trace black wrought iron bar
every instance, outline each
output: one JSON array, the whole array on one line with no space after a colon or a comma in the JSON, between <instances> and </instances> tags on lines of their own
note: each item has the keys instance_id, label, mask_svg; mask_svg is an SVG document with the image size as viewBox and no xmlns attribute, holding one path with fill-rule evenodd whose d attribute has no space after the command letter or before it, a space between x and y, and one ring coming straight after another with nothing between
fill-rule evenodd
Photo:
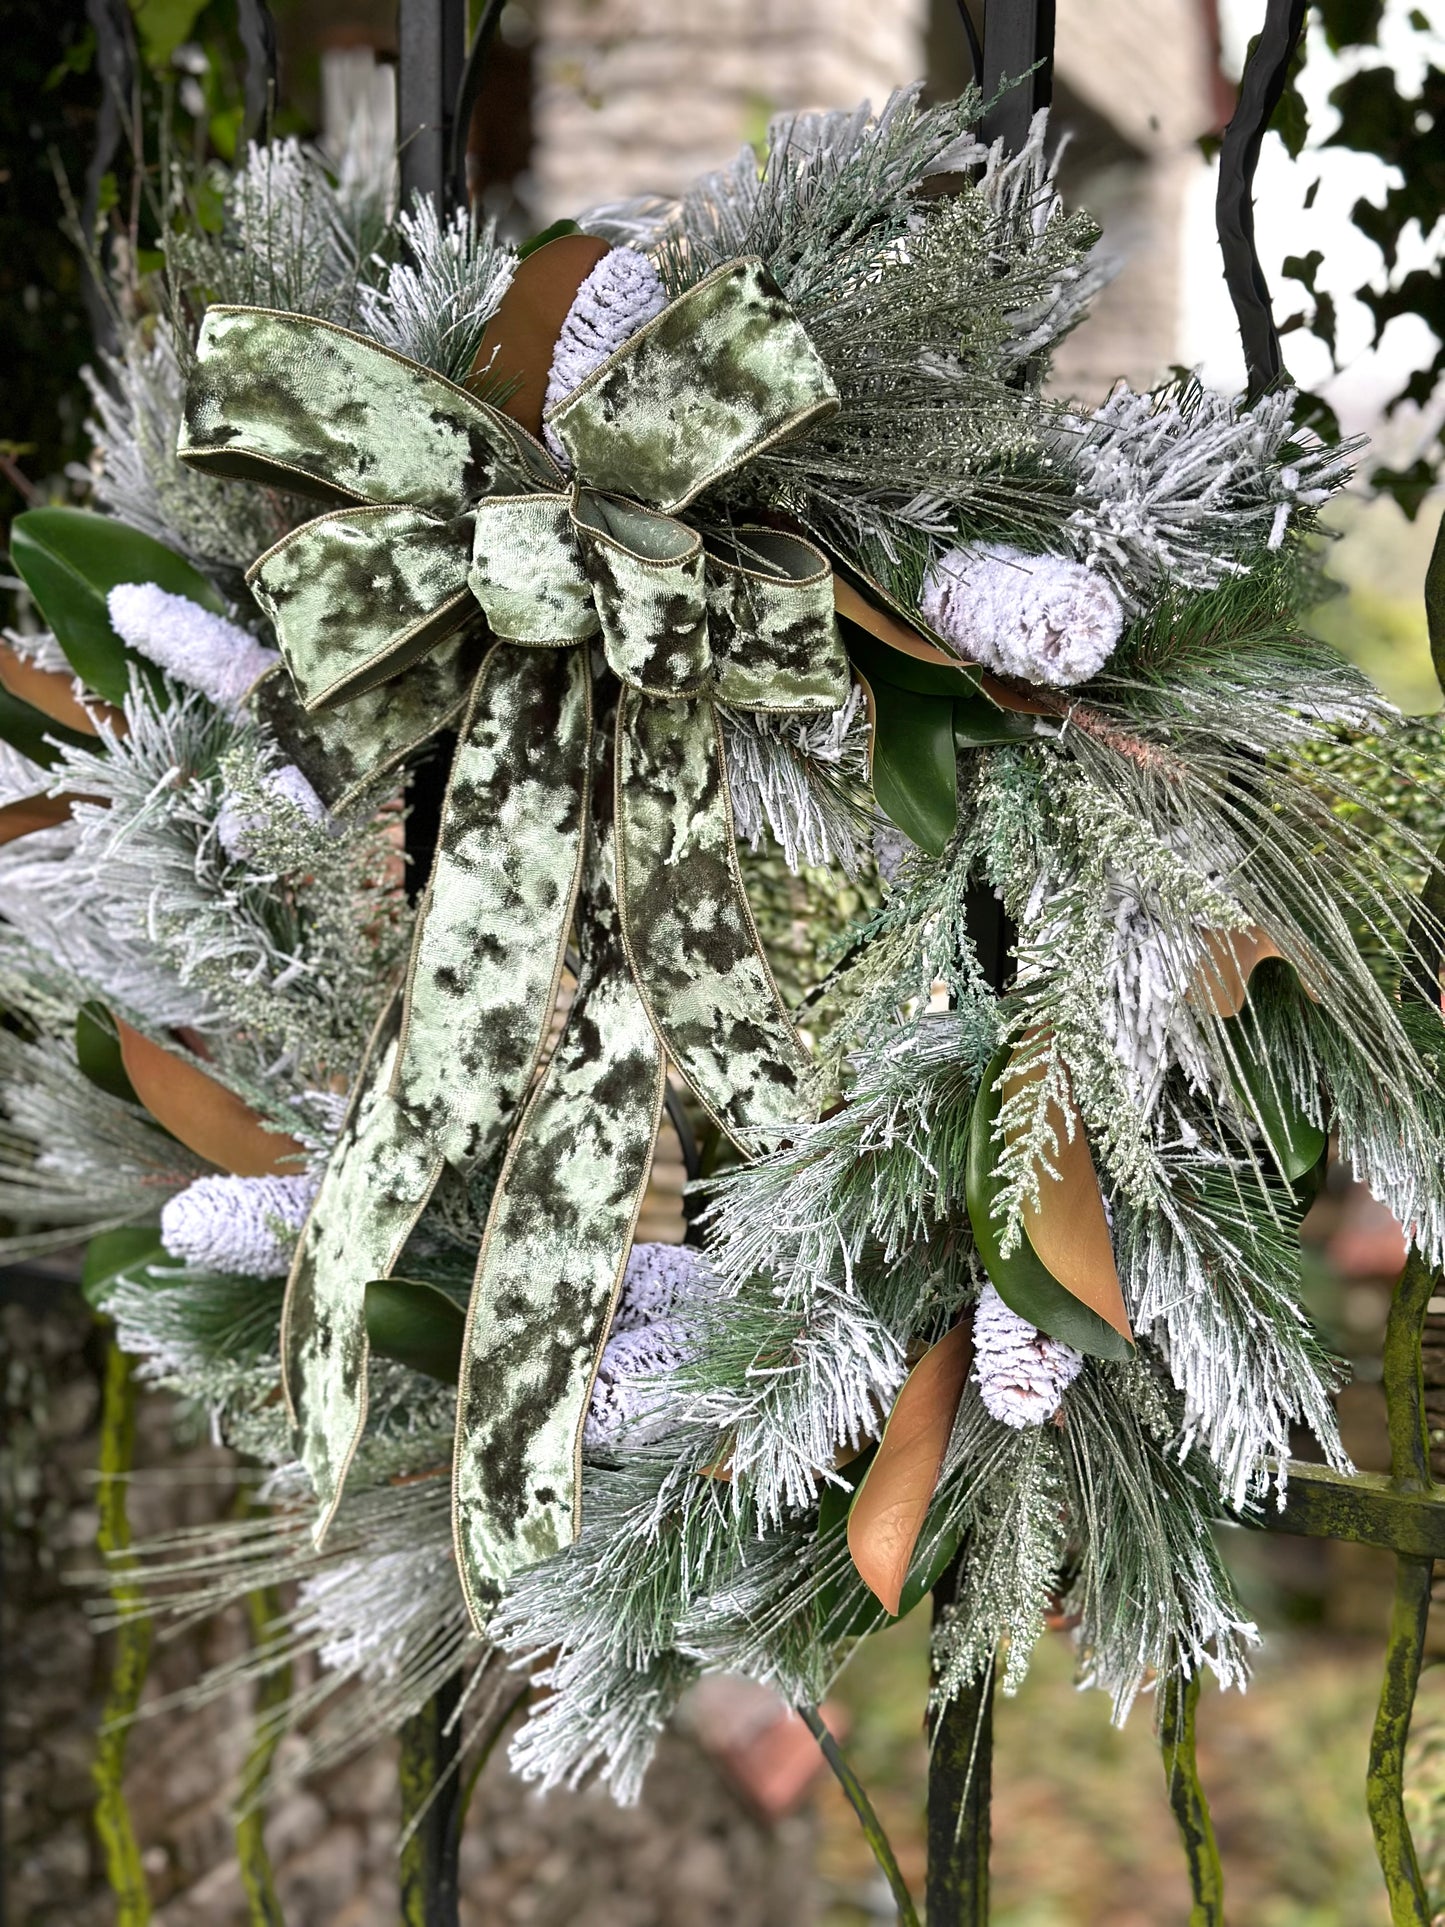
<instances>
[{"instance_id":1,"label":"black wrought iron bar","mask_svg":"<svg viewBox=\"0 0 1445 1927\"><path fill-rule=\"evenodd\" d=\"M926 1917L930 1927L983 1927L989 1918L994 1681L991 1667L987 1675L958 1692L931 1721L926 1828L927 1850ZM933 1591L934 1626L956 1603L966 1568L966 1545Z\"/></svg>"},{"instance_id":2,"label":"black wrought iron bar","mask_svg":"<svg viewBox=\"0 0 1445 1927\"><path fill-rule=\"evenodd\" d=\"M988 102L1008 83L1013 82L986 113L979 135L987 143L1002 138L1007 149L1014 152L1024 144L1033 115L1051 102L1055 27L1055 0L987 0L984 9L982 93Z\"/></svg>"},{"instance_id":3,"label":"black wrought iron bar","mask_svg":"<svg viewBox=\"0 0 1445 1927\"><path fill-rule=\"evenodd\" d=\"M247 140L265 138L274 112L277 81L277 45L275 23L266 0L237 0L237 21L245 59L243 136Z\"/></svg>"},{"instance_id":4,"label":"black wrought iron bar","mask_svg":"<svg viewBox=\"0 0 1445 1927\"><path fill-rule=\"evenodd\" d=\"M489 53L507 0L487 0L467 54L453 109L450 155L451 179L455 189L470 201L479 200L483 183L468 178L467 159L469 132L473 114L482 95Z\"/></svg>"},{"instance_id":5,"label":"black wrought iron bar","mask_svg":"<svg viewBox=\"0 0 1445 1927\"><path fill-rule=\"evenodd\" d=\"M987 1676L953 1698L931 1719L927 1809L927 1917L930 1927L982 1927L988 1920L994 1683L991 1669ZM1054 0L984 0L981 59L971 18L962 3L960 8L985 100L994 100L979 130L984 141L1002 140L1007 151L1017 151L1026 142L1033 115L1051 99L1055 19ZM1012 974L1015 935L1000 900L988 888L973 886L966 903L969 935L993 991L1002 994ZM934 1589L931 1603L935 1625L955 1607L969 1555L966 1543Z\"/></svg>"},{"instance_id":6,"label":"black wrought iron bar","mask_svg":"<svg viewBox=\"0 0 1445 1927\"><path fill-rule=\"evenodd\" d=\"M80 214L85 250L85 269L82 289L93 339L98 351L111 351L116 345L116 324L100 267L106 253L98 234L102 186L120 148L128 115L132 112L136 79L136 55L133 25L125 0L87 0L86 16L95 37L95 67L100 86L94 147L86 169Z\"/></svg>"},{"instance_id":7,"label":"black wrought iron bar","mask_svg":"<svg viewBox=\"0 0 1445 1927\"><path fill-rule=\"evenodd\" d=\"M460 1723L452 1719L462 1689L455 1675L403 1726L399 1761L405 1841L400 1862L401 1917L405 1927L458 1927L461 1788L458 1766ZM401 188L405 203L418 193L432 199L443 216L458 202L458 187L451 174L451 121L461 85L466 53L467 0L398 0L398 122ZM405 838L409 894L415 897L425 885L434 862L454 737L439 737L408 778Z\"/></svg>"},{"instance_id":8,"label":"black wrought iron bar","mask_svg":"<svg viewBox=\"0 0 1445 1927\"><path fill-rule=\"evenodd\" d=\"M459 1927L459 1850L461 1779L458 1769L460 1722L454 1718L460 1699L460 1680L453 1676L402 1726L399 1765L404 1843L401 1854L401 1919L404 1927Z\"/></svg>"},{"instance_id":9,"label":"black wrought iron bar","mask_svg":"<svg viewBox=\"0 0 1445 1927\"><path fill-rule=\"evenodd\" d=\"M451 175L452 121L466 63L466 0L400 0L398 19L398 112L401 186L404 203L418 192L435 200L441 210L454 206L460 197Z\"/></svg>"},{"instance_id":10,"label":"black wrought iron bar","mask_svg":"<svg viewBox=\"0 0 1445 1927\"><path fill-rule=\"evenodd\" d=\"M1249 394L1255 398L1282 378L1283 361L1267 283L1257 252L1253 203L1253 182L1264 136L1282 96L1307 14L1306 0L1267 0L1264 24L1245 65L1236 109L1222 137L1215 220L1226 282L1236 314L1246 364Z\"/></svg>"}]
</instances>

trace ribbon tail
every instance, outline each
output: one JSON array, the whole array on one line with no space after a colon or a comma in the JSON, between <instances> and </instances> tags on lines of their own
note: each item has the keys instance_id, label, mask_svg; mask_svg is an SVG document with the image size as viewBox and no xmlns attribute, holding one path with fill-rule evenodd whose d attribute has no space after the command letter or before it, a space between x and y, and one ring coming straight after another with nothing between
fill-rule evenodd
<instances>
[{"instance_id":1,"label":"ribbon tail","mask_svg":"<svg viewBox=\"0 0 1445 1927\"><path fill-rule=\"evenodd\" d=\"M619 712L617 740L618 891L627 951L638 989L668 1056L718 1125L747 1152L766 1150L780 1130L810 1114L813 1098L810 1060L781 1000L761 947L741 879L717 713L711 700L656 702L626 691Z\"/></svg>"},{"instance_id":2,"label":"ribbon tail","mask_svg":"<svg viewBox=\"0 0 1445 1927\"><path fill-rule=\"evenodd\" d=\"M470 1613L479 1629L508 1576L569 1544L577 1529L581 1434L593 1382L642 1202L662 1113L666 1064L627 965L613 891L614 858L608 744L599 740L593 759L598 763L578 987L565 1031L519 1122L496 1190L476 1274L464 1345L454 1463L454 1534L459 1573Z\"/></svg>"},{"instance_id":3,"label":"ribbon tail","mask_svg":"<svg viewBox=\"0 0 1445 1927\"><path fill-rule=\"evenodd\" d=\"M355 1102L302 1235L288 1290L284 1351L287 1395L320 1506L318 1542L335 1516L347 1470L365 1424L367 1387L366 1284L391 1274L447 1166L465 1178L495 1151L525 1096L546 1041L580 874L585 832L591 715L589 677L583 656L498 647L479 673L449 781L436 862L420 916L404 998L394 1000L375 1036Z\"/></svg>"},{"instance_id":4,"label":"ribbon tail","mask_svg":"<svg viewBox=\"0 0 1445 1927\"><path fill-rule=\"evenodd\" d=\"M281 1337L284 1391L303 1459L321 1508L313 1534L319 1547L340 1504L345 1478L366 1423L368 1354L364 1297L367 1280L389 1274L436 1184L443 1160L420 1137L390 1098L387 1090L396 1061L402 1008L400 995L392 997L376 1029L358 1079L352 1105L302 1233L287 1285Z\"/></svg>"}]
</instances>

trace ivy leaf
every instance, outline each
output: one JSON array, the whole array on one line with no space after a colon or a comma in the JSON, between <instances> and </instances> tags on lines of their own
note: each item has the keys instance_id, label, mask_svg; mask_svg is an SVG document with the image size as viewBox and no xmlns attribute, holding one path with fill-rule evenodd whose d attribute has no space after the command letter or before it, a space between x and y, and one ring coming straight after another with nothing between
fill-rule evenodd
<instances>
[{"instance_id":1,"label":"ivy leaf","mask_svg":"<svg viewBox=\"0 0 1445 1927\"><path fill-rule=\"evenodd\" d=\"M459 1379L466 1319L462 1308L443 1289L423 1281L396 1278L370 1281L365 1288L365 1310L368 1339L373 1351L445 1384L454 1385Z\"/></svg>"},{"instance_id":2,"label":"ivy leaf","mask_svg":"<svg viewBox=\"0 0 1445 1927\"><path fill-rule=\"evenodd\" d=\"M1025 1235L1010 1256L1002 1255L1000 1226L992 1211L1002 1189L997 1170L999 1149L995 1128L1003 1096L999 1086L1012 1054L1012 1046L1004 1046L985 1071L974 1107L965 1176L966 1205L977 1248L991 1283L1008 1306L1047 1335L1090 1355L1117 1360L1130 1358L1133 1349L1125 1337L1071 1293L1047 1270Z\"/></svg>"},{"instance_id":3,"label":"ivy leaf","mask_svg":"<svg viewBox=\"0 0 1445 1927\"><path fill-rule=\"evenodd\" d=\"M132 666L154 684L161 673L124 643L111 624L106 604L107 591L123 582L148 582L185 597L216 614L224 614L224 604L211 583L172 549L111 517L71 508L44 508L25 511L11 525L11 558L76 674L94 693L117 705L125 700Z\"/></svg>"},{"instance_id":4,"label":"ivy leaf","mask_svg":"<svg viewBox=\"0 0 1445 1927\"><path fill-rule=\"evenodd\" d=\"M155 74L162 74L168 68L177 49L192 38L197 19L204 9L207 0L137 0L131 0L135 24L147 64Z\"/></svg>"},{"instance_id":5,"label":"ivy leaf","mask_svg":"<svg viewBox=\"0 0 1445 1927\"><path fill-rule=\"evenodd\" d=\"M82 1262L81 1289L88 1303L95 1308L111 1285L123 1277L142 1274L151 1267L179 1270L183 1262L170 1256L161 1244L159 1225L121 1227L96 1234L89 1242Z\"/></svg>"}]
</instances>

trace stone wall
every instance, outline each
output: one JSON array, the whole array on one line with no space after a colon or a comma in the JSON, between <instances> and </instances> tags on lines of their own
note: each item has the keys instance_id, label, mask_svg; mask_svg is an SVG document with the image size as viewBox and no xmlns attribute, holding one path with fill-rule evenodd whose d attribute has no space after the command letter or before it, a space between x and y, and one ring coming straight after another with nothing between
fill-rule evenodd
<instances>
[{"instance_id":1,"label":"stone wall","mask_svg":"<svg viewBox=\"0 0 1445 1927\"><path fill-rule=\"evenodd\" d=\"M539 0L532 189L537 218L545 223L597 202L645 192L674 193L698 174L728 163L742 144L761 140L770 114L787 109L851 106L865 97L878 105L894 87L922 77L944 92L960 86L968 71L952 0L908 0L886 7L850 0ZM1138 385L1158 379L1177 357L1184 199L1201 166L1194 142L1212 127L1215 112L1212 55L1200 0L1131 0L1104 8L1085 0L1058 0L1055 124L1073 140L1064 175L1068 192L1099 217L1118 273L1088 326L1064 345L1056 371L1059 390L1099 399L1121 374Z\"/></svg>"},{"instance_id":2,"label":"stone wall","mask_svg":"<svg viewBox=\"0 0 1445 1927\"><path fill-rule=\"evenodd\" d=\"M95 1484L103 1341L74 1288L54 1282L9 1291L0 1313L6 1372L4 1439L4 1918L15 1927L109 1927L116 1913L91 1825L93 1744L107 1676L109 1641L93 1636L75 1576L95 1564ZM461 1852L464 1927L572 1927L806 1927L813 1918L813 1821L806 1816L770 1824L758 1818L693 1737L670 1736L637 1808L622 1812L603 1795L536 1797L508 1773L503 1747L487 1765L471 1804ZM235 1698L196 1709L163 1705L209 1667L237 1652L246 1635L239 1614L156 1643L144 1702L151 1710L130 1735L126 1789L158 1927L244 1927L249 1919L233 1847L231 1790L248 1741L248 1709ZM278 1802L265 1829L286 1927L396 1927L398 1805L394 1743L379 1745ZM137 1537L216 1519L231 1501L226 1455L187 1436L183 1417L162 1397L141 1400L131 1516Z\"/></svg>"}]
</instances>

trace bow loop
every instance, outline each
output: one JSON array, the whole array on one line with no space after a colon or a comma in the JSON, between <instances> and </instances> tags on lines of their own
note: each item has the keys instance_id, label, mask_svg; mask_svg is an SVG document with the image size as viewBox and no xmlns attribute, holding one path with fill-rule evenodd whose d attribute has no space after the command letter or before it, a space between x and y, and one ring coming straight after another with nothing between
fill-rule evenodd
<instances>
[{"instance_id":1,"label":"bow loop","mask_svg":"<svg viewBox=\"0 0 1445 1927\"><path fill-rule=\"evenodd\" d=\"M718 662L717 698L734 708L783 713L833 711L848 699L852 674L835 619L832 570L824 553L804 539L770 529L742 527L729 538L715 537L710 543L707 578L709 625Z\"/></svg>"},{"instance_id":2,"label":"bow loop","mask_svg":"<svg viewBox=\"0 0 1445 1927\"><path fill-rule=\"evenodd\" d=\"M548 412L547 421L565 448L578 477L597 490L622 494L669 515L682 510L708 487L769 447L839 409L839 395L818 352L760 261L747 258L726 264L676 298Z\"/></svg>"},{"instance_id":3,"label":"bow loop","mask_svg":"<svg viewBox=\"0 0 1445 1927\"><path fill-rule=\"evenodd\" d=\"M307 711L332 708L399 674L474 616L466 567L472 517L461 515L445 521L418 508L395 505L356 508L318 517L290 533L253 564L246 581L274 626L285 661Z\"/></svg>"},{"instance_id":4,"label":"bow loop","mask_svg":"<svg viewBox=\"0 0 1445 1927\"><path fill-rule=\"evenodd\" d=\"M497 487L559 486L560 477L550 457L521 427L434 372L361 335L313 317L246 307L216 306L208 309L201 327L177 453L188 465L225 478L258 482L332 502L414 505L447 517L464 511Z\"/></svg>"}]
</instances>

